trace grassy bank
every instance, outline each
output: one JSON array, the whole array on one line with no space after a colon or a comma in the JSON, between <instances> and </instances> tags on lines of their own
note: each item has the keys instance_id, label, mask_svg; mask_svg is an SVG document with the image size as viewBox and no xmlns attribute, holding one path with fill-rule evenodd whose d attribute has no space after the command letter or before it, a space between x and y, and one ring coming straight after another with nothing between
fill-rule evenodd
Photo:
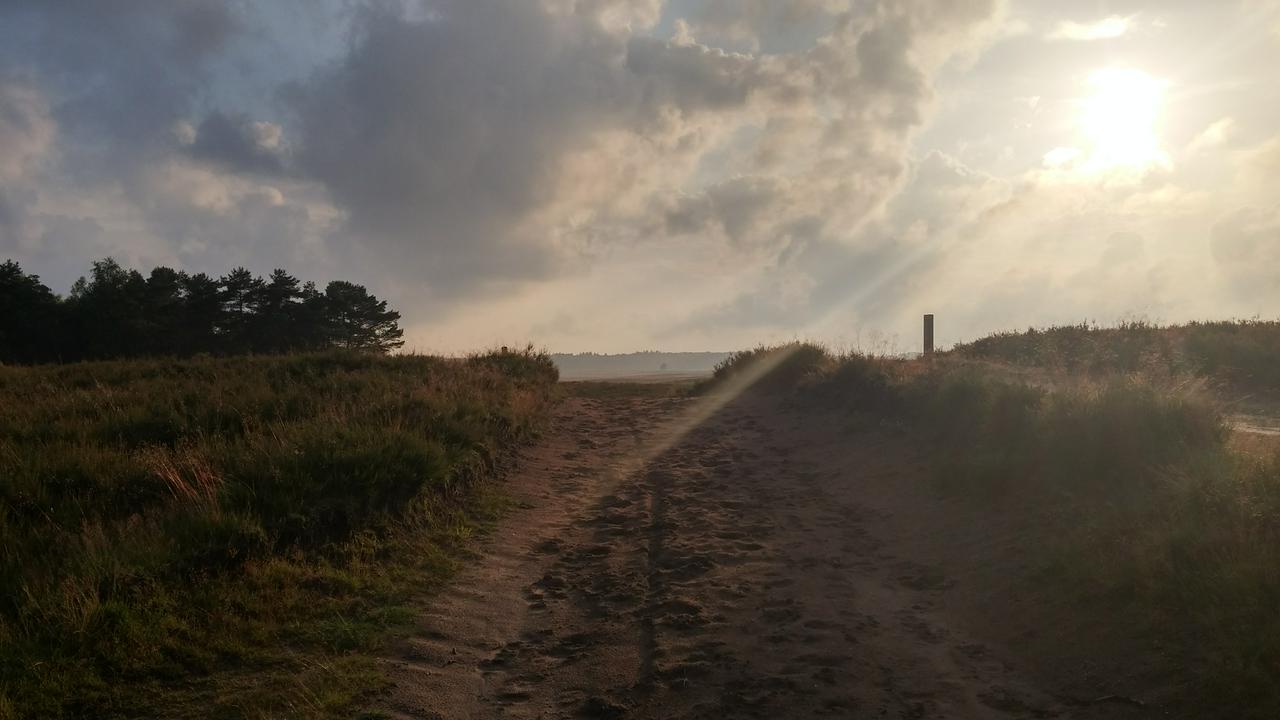
<instances>
[{"instance_id":1,"label":"grassy bank","mask_svg":"<svg viewBox=\"0 0 1280 720\"><path fill-rule=\"evenodd\" d=\"M997 334L954 347L952 353L959 356L1024 366L1090 373L1141 372L1152 375L1188 375L1211 379L1238 391L1280 394L1280 321L1249 320L1194 323L1183 325L1163 326L1140 322L1126 323L1111 327L1088 325L1063 326Z\"/></svg>"},{"instance_id":2,"label":"grassy bank","mask_svg":"<svg viewBox=\"0 0 1280 720\"><path fill-rule=\"evenodd\" d=\"M468 534L486 509L484 483L508 452L535 432L552 397L556 373L547 356L528 352L478 356L465 360L337 354L260 358L136 361L29 368L0 367L0 587L0 718L153 716L288 717L334 715L380 682L365 653L411 615L406 603L450 566L448 549Z\"/></svg>"},{"instance_id":3,"label":"grassy bank","mask_svg":"<svg viewBox=\"0 0 1280 720\"><path fill-rule=\"evenodd\" d=\"M1044 572L1036 577L1063 584L1064 596L1085 597L1083 611L1143 618L1153 634L1179 653L1190 697L1200 702L1198 717L1280 717L1280 623L1274 611L1280 602L1280 460L1238 456L1228 450L1227 431L1215 406L1180 383L1151 382L1129 375L1083 380L1048 391L966 363L889 361L854 355L839 357L803 343L738 355L720 368L721 381L762 362L771 367L756 387L788 391L796 402L853 412L867 423L911 433L925 448L940 492L959 494L1005 517L1024 517L1040 538L1025 550Z\"/></svg>"}]
</instances>

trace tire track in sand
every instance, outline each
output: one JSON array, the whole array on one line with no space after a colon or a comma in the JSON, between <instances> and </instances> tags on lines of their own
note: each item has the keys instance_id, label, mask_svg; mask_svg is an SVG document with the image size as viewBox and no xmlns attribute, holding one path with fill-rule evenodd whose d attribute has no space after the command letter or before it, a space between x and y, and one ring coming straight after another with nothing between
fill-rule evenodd
<instances>
[{"instance_id":1,"label":"tire track in sand","mask_svg":"<svg viewBox=\"0 0 1280 720\"><path fill-rule=\"evenodd\" d=\"M396 718L807 718L813 717L1000 718L1113 717L1065 704L1027 678L1007 656L966 633L944 611L951 582L940 569L911 556L904 529L888 508L857 489L873 479L879 488L918 481L915 468L896 453L869 441L816 442L811 419L763 401L732 402L686 432L683 419L698 413L693 400L623 398L596 400L572 398L557 412L556 431L528 453L510 480L510 491L526 508L504 521L449 590L433 599L417 633L385 658L395 688L379 708Z\"/></svg>"}]
</instances>

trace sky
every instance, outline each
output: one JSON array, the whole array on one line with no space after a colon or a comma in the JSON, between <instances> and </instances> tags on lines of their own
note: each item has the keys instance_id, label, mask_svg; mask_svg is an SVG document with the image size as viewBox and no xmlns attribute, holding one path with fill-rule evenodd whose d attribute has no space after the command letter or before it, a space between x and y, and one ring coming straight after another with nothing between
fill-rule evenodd
<instances>
[{"instance_id":1,"label":"sky","mask_svg":"<svg viewBox=\"0 0 1280 720\"><path fill-rule=\"evenodd\" d=\"M723 350L799 338L870 351L916 350L922 313L936 313L940 345L1003 330L1060 323L1280 317L1280 2L1273 0L1050 1L1040 0L230 0L0 0L0 251L62 293L101 256L144 270L159 265L218 275L238 265L265 274L280 266L305 279L358 281L402 312L408 350L450 352L529 342L558 351Z\"/></svg>"}]
</instances>

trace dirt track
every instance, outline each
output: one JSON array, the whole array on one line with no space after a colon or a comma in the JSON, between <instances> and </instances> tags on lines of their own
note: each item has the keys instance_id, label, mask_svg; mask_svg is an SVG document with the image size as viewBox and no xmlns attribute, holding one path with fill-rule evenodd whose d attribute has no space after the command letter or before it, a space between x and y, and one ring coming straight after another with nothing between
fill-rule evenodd
<instances>
[{"instance_id":1,"label":"dirt track","mask_svg":"<svg viewBox=\"0 0 1280 720\"><path fill-rule=\"evenodd\" d=\"M1108 718L1152 716L1125 702L1095 700L1140 686L1142 681L1083 663L1067 644L1060 658L1042 660L1038 655L1058 642L1019 624L1010 576L1018 537L994 522L986 528L932 496L900 442L873 432L857 432L761 400L736 402L703 419L695 400L621 397L603 399L571 398L558 411L554 432L524 456L508 485L521 505L483 544L480 555L446 592L434 599L417 632L384 660L396 685L379 709L396 718L805 718L818 716L888 718Z\"/></svg>"}]
</instances>

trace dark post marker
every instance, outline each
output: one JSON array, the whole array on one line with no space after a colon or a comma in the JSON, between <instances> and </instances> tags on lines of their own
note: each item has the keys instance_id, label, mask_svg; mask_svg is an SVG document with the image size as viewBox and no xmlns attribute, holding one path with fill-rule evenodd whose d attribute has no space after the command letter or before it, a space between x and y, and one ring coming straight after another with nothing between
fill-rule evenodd
<instances>
[{"instance_id":1,"label":"dark post marker","mask_svg":"<svg viewBox=\"0 0 1280 720\"><path fill-rule=\"evenodd\" d=\"M924 314L924 326L923 353L925 357L931 357L934 352L934 314Z\"/></svg>"}]
</instances>

